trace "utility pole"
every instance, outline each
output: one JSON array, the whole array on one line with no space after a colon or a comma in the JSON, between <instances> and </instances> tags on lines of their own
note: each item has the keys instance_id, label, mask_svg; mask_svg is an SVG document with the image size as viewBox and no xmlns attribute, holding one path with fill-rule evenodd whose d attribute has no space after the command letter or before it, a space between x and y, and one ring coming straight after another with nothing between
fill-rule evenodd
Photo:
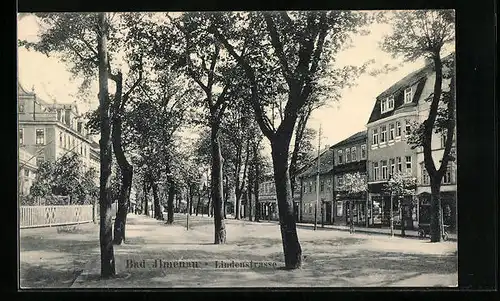
<instances>
[{"instance_id":1,"label":"utility pole","mask_svg":"<svg viewBox=\"0 0 500 301\"><path fill-rule=\"evenodd\" d=\"M318 218L319 200L320 180L320 162L321 142L321 125L320 123L318 134L318 151L317 162L317 166L316 193L316 200L315 213L315 217L314 230L318 229L317 228Z\"/></svg>"}]
</instances>

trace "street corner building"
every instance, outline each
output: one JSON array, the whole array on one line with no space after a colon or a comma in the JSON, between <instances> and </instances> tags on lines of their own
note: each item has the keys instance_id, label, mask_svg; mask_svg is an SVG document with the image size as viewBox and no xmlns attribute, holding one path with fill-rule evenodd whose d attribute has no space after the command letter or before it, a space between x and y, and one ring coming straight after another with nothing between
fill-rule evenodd
<instances>
[{"instance_id":1,"label":"street corner building","mask_svg":"<svg viewBox=\"0 0 500 301\"><path fill-rule=\"evenodd\" d=\"M28 91L18 83L18 149L19 160L20 194L27 194L37 168L43 161L50 161L54 162L69 152L77 154L82 162L82 168L86 169L93 168L100 170L99 159L99 146L92 138L85 126L87 121L79 112L75 103L69 104L58 103L54 100L51 104L36 95L35 91ZM100 184L96 180L96 185Z\"/></svg>"},{"instance_id":2,"label":"street corner building","mask_svg":"<svg viewBox=\"0 0 500 301\"><path fill-rule=\"evenodd\" d=\"M390 222L391 203L389 194L383 189L394 173L401 173L416 179L416 188L413 194L405 196L394 202L392 210L397 227L401 227L401 222L406 229L416 229L419 224L430 222L430 185L429 178L424 165L423 147L412 148L408 140L411 134L413 124L422 122L427 118L430 104L426 99L432 94L435 75L432 64L428 62L426 66L408 75L380 94L377 98L367 124L368 142L368 156L367 165L369 197L368 204L368 225L373 226L388 226ZM453 230L456 226L456 162L450 162L443 180L441 192L443 211L443 222ZM432 140L432 155L437 166L444 150L444 144L446 137L440 133L433 133ZM449 89L449 80L443 80L443 90ZM455 148L455 133L453 143L453 153ZM449 55L444 60L451 59Z\"/></svg>"}]
</instances>

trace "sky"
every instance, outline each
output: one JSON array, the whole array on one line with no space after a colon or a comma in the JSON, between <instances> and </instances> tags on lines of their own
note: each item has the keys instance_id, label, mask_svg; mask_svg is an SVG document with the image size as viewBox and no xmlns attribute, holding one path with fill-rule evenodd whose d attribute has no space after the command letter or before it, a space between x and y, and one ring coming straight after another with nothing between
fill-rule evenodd
<instances>
[{"instance_id":1,"label":"sky","mask_svg":"<svg viewBox=\"0 0 500 301\"><path fill-rule=\"evenodd\" d=\"M322 129L321 146L332 145L364 129L375 102L376 96L406 75L423 66L423 60L410 63L402 63L402 60L394 59L379 48L379 43L385 35L390 33L390 26L383 24L377 24L370 27L370 34L362 36L354 36L352 42L353 46L339 53L336 61L344 65L360 65L372 59L375 61L371 68L381 68L385 65L398 66L397 70L375 76L367 74L360 76L356 81L356 86L344 91L341 98L338 102L328 101L326 106L313 112L307 127L318 129L321 124ZM37 96L51 103L55 98L58 103L69 103L76 102L81 112L97 108L97 97L93 97L91 102L76 98L80 81L73 80L64 63L55 58L22 48L18 48L18 77L21 84L27 91L33 88ZM27 15L18 20L18 38L31 40L37 38L38 26L33 16ZM97 95L97 83L94 84L91 95Z\"/></svg>"}]
</instances>

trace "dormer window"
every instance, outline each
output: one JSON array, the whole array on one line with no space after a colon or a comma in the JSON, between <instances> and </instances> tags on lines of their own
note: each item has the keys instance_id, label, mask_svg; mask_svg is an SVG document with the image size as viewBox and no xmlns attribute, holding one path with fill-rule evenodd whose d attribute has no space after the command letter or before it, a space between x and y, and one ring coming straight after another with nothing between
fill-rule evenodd
<instances>
[{"instance_id":1,"label":"dormer window","mask_svg":"<svg viewBox=\"0 0 500 301\"><path fill-rule=\"evenodd\" d=\"M387 111L393 110L394 108L394 96L392 95L387 98Z\"/></svg>"},{"instance_id":2,"label":"dormer window","mask_svg":"<svg viewBox=\"0 0 500 301\"><path fill-rule=\"evenodd\" d=\"M392 95L386 98L381 100L381 112L382 114L392 110L394 109L394 96Z\"/></svg>"},{"instance_id":3,"label":"dormer window","mask_svg":"<svg viewBox=\"0 0 500 301\"><path fill-rule=\"evenodd\" d=\"M413 99L413 91L411 87L410 87L406 89L405 88L404 95L404 103L411 103Z\"/></svg>"}]
</instances>

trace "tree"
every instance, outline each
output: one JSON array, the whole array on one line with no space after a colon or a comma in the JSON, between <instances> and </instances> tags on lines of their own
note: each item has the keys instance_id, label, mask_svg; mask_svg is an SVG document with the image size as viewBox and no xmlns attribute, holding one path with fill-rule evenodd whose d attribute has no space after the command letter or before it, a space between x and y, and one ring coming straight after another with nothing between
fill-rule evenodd
<instances>
[{"instance_id":1,"label":"tree","mask_svg":"<svg viewBox=\"0 0 500 301\"><path fill-rule=\"evenodd\" d=\"M110 70L110 49L116 45L116 39L112 21L116 14L98 13L36 13L37 16L44 26L39 41L35 42L20 41L21 45L48 55L52 53L59 54L62 61L67 63L70 70L75 76L83 76L81 91L86 90L98 73L99 91L100 149L100 233L101 261L101 277L108 278L115 275L115 265L112 241L112 223L109 179L111 172L111 139L110 104L108 85Z\"/></svg>"},{"instance_id":2,"label":"tree","mask_svg":"<svg viewBox=\"0 0 500 301\"><path fill-rule=\"evenodd\" d=\"M383 190L387 193L391 194L391 197L395 195L398 201L400 210L401 210L401 202L405 197L414 195L417 186L417 182L416 178L412 177L411 178L411 174L407 174L400 172L391 175L391 179L388 183L384 185ZM401 220L401 233L403 237L405 235L404 226L404 220ZM403 215L400 216L403 217Z\"/></svg>"},{"instance_id":3,"label":"tree","mask_svg":"<svg viewBox=\"0 0 500 301\"><path fill-rule=\"evenodd\" d=\"M170 47L171 55L177 59L177 68L189 76L199 87L205 95L201 104L208 113L204 122L210 127L211 155L211 201L213 209L215 233L214 244L224 244L226 240L226 232L224 220L223 195L223 166L219 133L223 116L229 101L237 96L237 85L231 82L235 78L233 65L229 58L222 53L220 43L208 29L210 25L210 14L190 12L182 14L179 18L175 19L167 15L174 27L166 31L170 33L168 39L176 42L176 47Z\"/></svg>"},{"instance_id":4,"label":"tree","mask_svg":"<svg viewBox=\"0 0 500 301\"><path fill-rule=\"evenodd\" d=\"M367 182L366 175L359 172L353 173L348 173L344 175L344 180L343 185L338 189L345 192L347 197L350 199L358 197L363 193L368 191L368 186ZM353 215L353 201L349 201L350 221L350 230L352 234L354 232Z\"/></svg>"},{"instance_id":5,"label":"tree","mask_svg":"<svg viewBox=\"0 0 500 301\"><path fill-rule=\"evenodd\" d=\"M433 91L425 100L431 103L428 116L413 133L414 138L409 141L415 147L422 147L424 155L424 164L430 178L431 190L431 221L430 230L431 242L441 242L441 205L440 192L441 182L450 161L454 161L452 150L455 128L455 110L454 57L444 63L441 55L446 47L455 41L455 16L453 10L418 10L420 11L395 12L392 20L393 33L384 38L382 48L395 56L402 56L405 61L413 61L419 58L427 58L431 60L433 69L435 73L435 79ZM431 143L433 134L440 132L446 136L444 151L438 168L436 165L432 155ZM443 91L443 80L447 78L451 78L449 85L449 91Z\"/></svg>"},{"instance_id":6,"label":"tree","mask_svg":"<svg viewBox=\"0 0 500 301\"><path fill-rule=\"evenodd\" d=\"M336 54L351 32L356 32L358 25L364 23L365 14L346 11L296 12L286 12L262 12L235 14L228 16L214 15L220 26L211 26L211 30L243 70L251 93L250 102L254 110L257 122L263 133L271 143L273 166L286 268L295 269L301 266L302 252L297 233L294 213L289 170L289 156L290 144L299 112L313 99L311 95L319 95L329 87L338 87L339 77L323 77L338 80L334 85L326 85L319 80L326 74L330 73L331 69L327 68L327 64ZM270 119L265 112L265 106L279 107L283 99L286 103L280 116L281 122L276 128L274 124L274 113ZM279 103L270 100L278 98Z\"/></svg>"}]
</instances>

